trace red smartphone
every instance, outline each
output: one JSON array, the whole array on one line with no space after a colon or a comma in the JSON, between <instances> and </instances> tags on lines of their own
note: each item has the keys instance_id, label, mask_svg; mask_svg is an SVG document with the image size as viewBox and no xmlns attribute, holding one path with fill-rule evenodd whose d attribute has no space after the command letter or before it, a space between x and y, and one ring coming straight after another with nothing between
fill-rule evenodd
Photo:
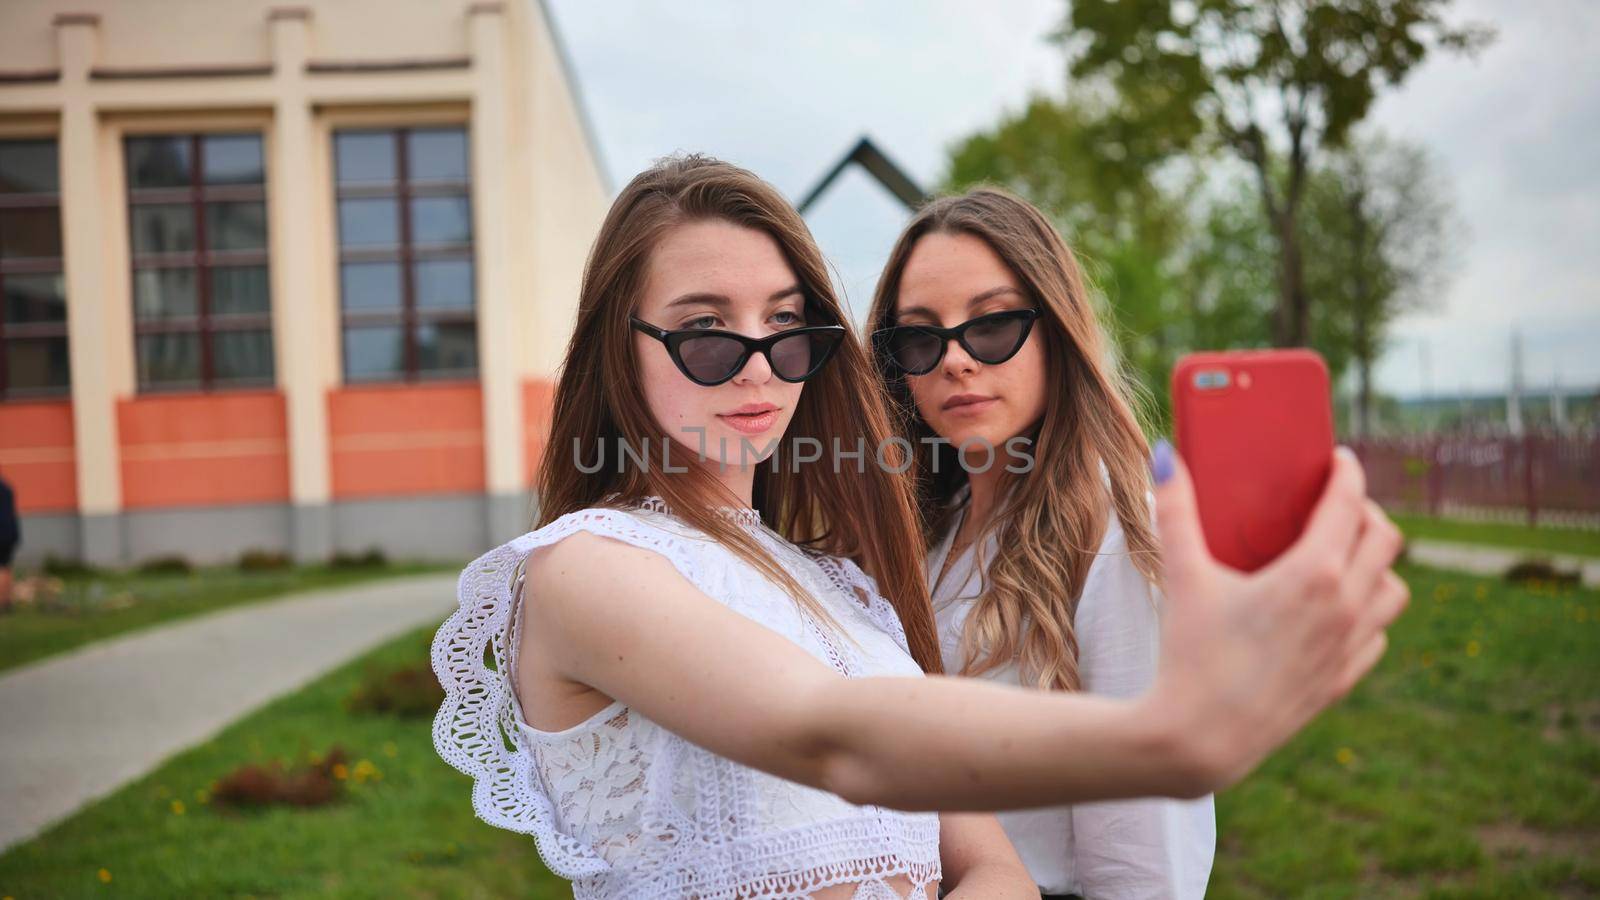
<instances>
[{"instance_id":1,"label":"red smartphone","mask_svg":"<svg viewBox=\"0 0 1600 900\"><path fill-rule=\"evenodd\" d=\"M1325 363L1314 350L1292 349L1196 353L1180 358L1171 377L1176 443L1194 483L1200 519L1209 549L1216 560L1241 571L1256 571L1277 557L1299 537L1328 479L1334 438L1329 378Z\"/></svg>"}]
</instances>

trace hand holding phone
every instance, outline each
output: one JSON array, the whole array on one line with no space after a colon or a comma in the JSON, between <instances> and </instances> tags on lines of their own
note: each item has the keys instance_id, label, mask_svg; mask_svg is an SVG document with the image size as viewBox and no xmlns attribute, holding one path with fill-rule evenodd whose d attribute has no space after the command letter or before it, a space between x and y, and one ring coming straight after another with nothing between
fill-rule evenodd
<instances>
[{"instance_id":1,"label":"hand holding phone","mask_svg":"<svg viewBox=\"0 0 1600 900\"><path fill-rule=\"evenodd\" d=\"M1264 756L1289 739L1319 712L1343 696L1380 660L1387 645L1385 630L1407 605L1410 589L1390 568L1402 542L1398 530L1366 495L1362 466L1349 451L1328 453L1329 477L1302 535L1280 557L1256 572L1243 573L1212 558L1198 514L1194 484L1181 460L1165 444L1158 445L1152 461L1165 597L1157 678L1145 700L1157 721L1170 721L1194 745L1211 790L1220 790L1242 779Z\"/></svg>"}]
</instances>

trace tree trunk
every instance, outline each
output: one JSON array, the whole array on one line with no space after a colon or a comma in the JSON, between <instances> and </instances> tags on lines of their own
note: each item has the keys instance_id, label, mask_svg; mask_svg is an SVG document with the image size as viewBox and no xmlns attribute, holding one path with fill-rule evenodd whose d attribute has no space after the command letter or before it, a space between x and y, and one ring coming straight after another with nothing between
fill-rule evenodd
<instances>
[{"instance_id":1,"label":"tree trunk","mask_svg":"<svg viewBox=\"0 0 1600 900\"><path fill-rule=\"evenodd\" d=\"M1305 282L1304 266L1297 224L1300 195L1298 188L1292 188L1286 194L1281 208L1267 203L1268 217L1278 244L1278 280L1279 292L1273 318L1273 339L1276 347L1301 347L1309 345L1309 311L1310 301Z\"/></svg>"},{"instance_id":2,"label":"tree trunk","mask_svg":"<svg viewBox=\"0 0 1600 900\"><path fill-rule=\"evenodd\" d=\"M1274 315L1274 344L1279 347L1296 347L1308 345L1309 299L1305 285L1304 268L1293 207L1275 217L1274 230L1279 246L1279 295Z\"/></svg>"},{"instance_id":3,"label":"tree trunk","mask_svg":"<svg viewBox=\"0 0 1600 900\"><path fill-rule=\"evenodd\" d=\"M1359 395L1356 427L1358 436L1365 438L1369 433L1371 409L1371 369L1375 353L1371 341L1371 316L1373 308L1369 291L1367 241L1367 220L1364 205L1365 187L1357 183L1349 200L1353 243L1352 263L1354 286L1354 295L1352 299L1354 351L1358 367L1358 387Z\"/></svg>"},{"instance_id":4,"label":"tree trunk","mask_svg":"<svg viewBox=\"0 0 1600 900\"><path fill-rule=\"evenodd\" d=\"M1369 434L1372 403L1371 381L1372 355L1365 347L1368 325L1365 314L1358 314L1356 325L1358 343L1362 346L1357 352L1358 378L1358 411L1356 427L1358 436L1364 439Z\"/></svg>"}]
</instances>

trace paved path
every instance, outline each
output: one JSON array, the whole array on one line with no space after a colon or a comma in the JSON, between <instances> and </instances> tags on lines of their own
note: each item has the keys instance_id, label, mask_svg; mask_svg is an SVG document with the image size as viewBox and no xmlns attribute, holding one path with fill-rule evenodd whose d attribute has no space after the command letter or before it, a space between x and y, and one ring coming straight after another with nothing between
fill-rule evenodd
<instances>
[{"instance_id":1,"label":"paved path","mask_svg":"<svg viewBox=\"0 0 1600 900\"><path fill-rule=\"evenodd\" d=\"M456 575L443 573L312 592L207 614L96 643L0 675L0 850L22 841L155 767L168 756L196 744L266 702L295 689L382 641L427 623L441 623L455 606Z\"/></svg>"},{"instance_id":2,"label":"paved path","mask_svg":"<svg viewBox=\"0 0 1600 900\"><path fill-rule=\"evenodd\" d=\"M1539 551L1511 549L1470 544L1451 543L1432 540L1408 541L1409 556L1412 561L1425 565L1489 576L1499 576L1517 562L1532 558L1547 558L1561 570L1580 572L1584 584L1593 587L1600 586L1600 559L1548 554Z\"/></svg>"}]
</instances>

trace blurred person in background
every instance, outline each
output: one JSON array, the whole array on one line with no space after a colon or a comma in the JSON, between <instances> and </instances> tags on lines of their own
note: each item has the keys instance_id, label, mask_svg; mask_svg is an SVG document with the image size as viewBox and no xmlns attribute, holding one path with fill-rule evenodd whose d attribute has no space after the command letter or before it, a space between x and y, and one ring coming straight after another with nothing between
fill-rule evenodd
<instances>
[{"instance_id":1,"label":"blurred person in background","mask_svg":"<svg viewBox=\"0 0 1600 900\"><path fill-rule=\"evenodd\" d=\"M15 552L20 543L20 522L16 506L14 492L3 476L0 476L0 614L11 611L12 603L13 576L12 567Z\"/></svg>"}]
</instances>

